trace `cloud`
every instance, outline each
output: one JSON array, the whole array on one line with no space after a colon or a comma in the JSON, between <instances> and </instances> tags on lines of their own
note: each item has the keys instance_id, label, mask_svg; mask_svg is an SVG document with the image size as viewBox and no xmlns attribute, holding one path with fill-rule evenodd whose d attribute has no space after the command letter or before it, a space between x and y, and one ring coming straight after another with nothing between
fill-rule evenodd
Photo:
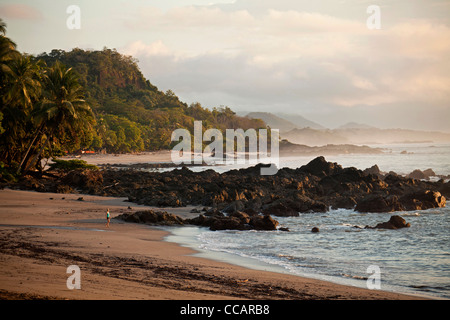
<instances>
[{"instance_id":1,"label":"cloud","mask_svg":"<svg viewBox=\"0 0 450 320\"><path fill-rule=\"evenodd\" d=\"M43 15L41 11L31 6L23 4L8 4L0 6L0 11L3 17L7 19L33 20L37 21L43 19Z\"/></svg>"},{"instance_id":2,"label":"cloud","mask_svg":"<svg viewBox=\"0 0 450 320\"><path fill-rule=\"evenodd\" d=\"M208 106L229 105L236 109L265 109L269 111L275 106L297 110L303 108L300 112L322 114L332 108L341 112L346 109L378 110L385 112L397 106L399 111L413 105L412 113L421 105L431 106L449 116L450 86L450 30L447 24L426 19L402 19L382 25L382 30L368 30L365 24L364 10L361 19L337 16L327 13L310 11L274 9L267 5L266 10L251 11L251 7L234 10L232 4L225 7L216 6L200 7L195 6L174 8L164 11L150 7L144 8L134 16L128 27L134 30L150 31L154 38L150 41L139 40L128 44L123 50L138 57L145 75L160 87L173 90L188 103L198 101Z\"/></svg>"},{"instance_id":3,"label":"cloud","mask_svg":"<svg viewBox=\"0 0 450 320\"><path fill-rule=\"evenodd\" d=\"M154 56L166 55L170 54L170 50L161 40L154 42L150 44L145 44L143 41L139 40L128 44L121 50L123 54L134 56L139 56L143 57Z\"/></svg>"}]
</instances>

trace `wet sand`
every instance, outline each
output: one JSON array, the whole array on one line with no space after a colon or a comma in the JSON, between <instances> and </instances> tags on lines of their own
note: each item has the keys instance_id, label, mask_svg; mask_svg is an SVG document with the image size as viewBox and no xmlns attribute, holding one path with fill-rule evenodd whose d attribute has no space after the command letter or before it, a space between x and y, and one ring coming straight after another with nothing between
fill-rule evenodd
<instances>
[{"instance_id":1,"label":"wet sand","mask_svg":"<svg viewBox=\"0 0 450 320\"><path fill-rule=\"evenodd\" d=\"M108 229L105 225L105 212L108 207L113 218L121 213L144 208L150 208L123 201L125 198L110 198L86 195L42 193L4 189L0 191L0 267L2 271L0 278L0 299L75 299L138 300L171 299L175 300L268 299L297 300L322 299L423 299L418 297L341 285L319 280L272 272L255 270L194 256L195 251L164 240L168 232L149 226L123 222L113 219ZM78 265L81 271L81 289L68 290L66 283L69 276L66 268L71 265ZM166 208L166 211L185 217L192 215L189 208Z\"/></svg>"}]
</instances>

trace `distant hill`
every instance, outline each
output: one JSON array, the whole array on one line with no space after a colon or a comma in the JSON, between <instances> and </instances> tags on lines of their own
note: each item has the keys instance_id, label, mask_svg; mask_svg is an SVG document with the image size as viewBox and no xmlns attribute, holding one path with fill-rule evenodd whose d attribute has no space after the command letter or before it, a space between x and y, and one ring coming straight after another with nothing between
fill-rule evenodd
<instances>
[{"instance_id":1,"label":"distant hill","mask_svg":"<svg viewBox=\"0 0 450 320\"><path fill-rule=\"evenodd\" d=\"M282 133L287 132L298 127L293 123L289 121L279 117L271 113L265 112L250 112L245 116L251 119L260 119L273 129L279 129L281 134Z\"/></svg>"},{"instance_id":2,"label":"distant hill","mask_svg":"<svg viewBox=\"0 0 450 320\"><path fill-rule=\"evenodd\" d=\"M407 143L429 142L434 143L446 143L450 142L450 134L446 133L426 131L419 131L403 129L382 129L370 127L366 128L342 128L331 130L317 130L309 128L305 129L294 129L288 132L281 134L281 139L286 139L293 143L300 144L304 144L310 146L321 146L329 144L354 144L358 145L367 144L384 144Z\"/></svg>"},{"instance_id":3,"label":"distant hill","mask_svg":"<svg viewBox=\"0 0 450 320\"><path fill-rule=\"evenodd\" d=\"M296 129L308 128L319 129L326 129L326 128L297 114L277 113L276 114L267 112L249 112L246 116L253 119L260 119L262 120L273 129L279 129L281 133L287 132Z\"/></svg>"},{"instance_id":4,"label":"distant hill","mask_svg":"<svg viewBox=\"0 0 450 320\"><path fill-rule=\"evenodd\" d=\"M330 144L346 144L351 143L346 137L338 134L333 130L328 129L326 130L320 130L308 128L304 128L300 129L296 128L292 130L283 134L280 134L282 139L286 139L291 142L297 144L301 144L311 146L320 146Z\"/></svg>"},{"instance_id":5,"label":"distant hill","mask_svg":"<svg viewBox=\"0 0 450 320\"><path fill-rule=\"evenodd\" d=\"M350 154L379 154L383 153L383 149L379 148L374 148L366 146L360 146L348 144L329 144L322 146L309 146L301 144L295 144L285 140L280 141L280 156L313 155L327 155Z\"/></svg>"},{"instance_id":6,"label":"distant hill","mask_svg":"<svg viewBox=\"0 0 450 320\"><path fill-rule=\"evenodd\" d=\"M314 129L326 129L325 127L302 116L297 114L287 113L276 113L277 116L289 121L297 126L297 128L309 128L307 127Z\"/></svg>"},{"instance_id":7,"label":"distant hill","mask_svg":"<svg viewBox=\"0 0 450 320\"><path fill-rule=\"evenodd\" d=\"M375 127L365 124L353 122L349 122L345 124L338 127L337 129L375 129Z\"/></svg>"}]
</instances>

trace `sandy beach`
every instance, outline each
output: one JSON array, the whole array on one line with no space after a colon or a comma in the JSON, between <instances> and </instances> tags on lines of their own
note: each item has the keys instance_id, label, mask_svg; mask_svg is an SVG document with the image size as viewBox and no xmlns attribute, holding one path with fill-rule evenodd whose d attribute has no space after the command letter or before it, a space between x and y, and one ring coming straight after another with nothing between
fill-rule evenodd
<instances>
[{"instance_id":1,"label":"sandy beach","mask_svg":"<svg viewBox=\"0 0 450 320\"><path fill-rule=\"evenodd\" d=\"M109 228L105 226L105 212L108 207L113 218L121 213L146 207L122 201L125 199L73 194L57 194L5 189L0 191L0 267L2 271L0 278L0 299L103 299L140 300L164 299L185 300L208 299L212 300L229 299L281 299L285 300L336 299L418 299L418 297L376 290L369 290L285 274L255 270L193 256L194 251L163 239L168 233L150 226L123 222L113 219ZM66 283L69 276L67 269L72 264L80 267L81 289L68 290ZM185 217L189 214L190 208L180 208L166 211Z\"/></svg>"},{"instance_id":2,"label":"sandy beach","mask_svg":"<svg viewBox=\"0 0 450 320\"><path fill-rule=\"evenodd\" d=\"M109 164L113 165L122 164L149 163L159 163L172 162L171 157L171 150L162 150L160 151L153 151L136 153L118 154L83 154L75 156L71 155L71 156L62 157L61 159L68 160L76 158L77 159L86 160L89 164L98 165L104 165Z\"/></svg>"}]
</instances>

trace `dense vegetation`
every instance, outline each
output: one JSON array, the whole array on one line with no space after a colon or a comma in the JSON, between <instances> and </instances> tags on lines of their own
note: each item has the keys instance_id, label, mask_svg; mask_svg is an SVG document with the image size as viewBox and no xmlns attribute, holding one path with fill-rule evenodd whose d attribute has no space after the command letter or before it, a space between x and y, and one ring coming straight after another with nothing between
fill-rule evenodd
<instances>
[{"instance_id":1,"label":"dense vegetation","mask_svg":"<svg viewBox=\"0 0 450 320\"><path fill-rule=\"evenodd\" d=\"M168 149L176 142L171 142L172 130L183 127L193 133L194 120L202 120L204 130L209 128L230 129L266 128L263 121L236 116L230 108L224 107L210 109L202 107L200 103L187 104L183 102L170 90L162 92L142 75L134 58L120 54L115 50L105 48L101 51L86 51L78 48L71 51L55 50L35 56L20 53L16 49L15 43L6 36L6 25L0 19L0 160L3 167L13 168L18 173L41 167L41 160L80 150L105 151L111 153L140 152L138 151Z\"/></svg>"}]
</instances>

